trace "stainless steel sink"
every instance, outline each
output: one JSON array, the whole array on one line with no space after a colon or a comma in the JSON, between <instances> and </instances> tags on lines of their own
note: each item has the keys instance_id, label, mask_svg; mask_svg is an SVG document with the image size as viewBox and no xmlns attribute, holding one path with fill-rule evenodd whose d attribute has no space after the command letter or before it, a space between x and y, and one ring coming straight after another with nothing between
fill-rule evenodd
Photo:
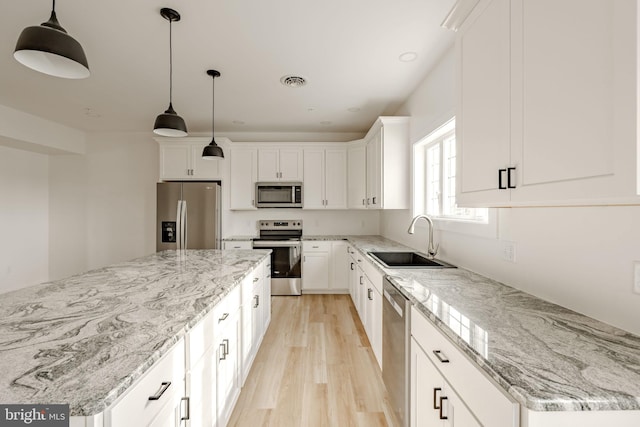
<instances>
[{"instance_id":1,"label":"stainless steel sink","mask_svg":"<svg viewBox=\"0 0 640 427\"><path fill-rule=\"evenodd\" d=\"M369 252L367 253L387 268L425 268L429 269L436 268L456 268L455 266L436 259L430 259L415 252Z\"/></svg>"}]
</instances>

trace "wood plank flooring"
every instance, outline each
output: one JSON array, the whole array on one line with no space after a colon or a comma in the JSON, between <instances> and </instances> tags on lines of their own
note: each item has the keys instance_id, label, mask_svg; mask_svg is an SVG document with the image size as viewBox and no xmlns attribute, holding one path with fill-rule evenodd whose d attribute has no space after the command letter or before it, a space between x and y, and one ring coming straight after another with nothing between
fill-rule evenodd
<instances>
[{"instance_id":1,"label":"wood plank flooring","mask_svg":"<svg viewBox=\"0 0 640 427\"><path fill-rule=\"evenodd\" d=\"M247 427L262 426L286 427L313 426L360 426L364 427L396 425L382 380L381 372L349 295L305 295L298 297L277 296L272 298L272 320L232 415L229 426Z\"/></svg>"}]
</instances>

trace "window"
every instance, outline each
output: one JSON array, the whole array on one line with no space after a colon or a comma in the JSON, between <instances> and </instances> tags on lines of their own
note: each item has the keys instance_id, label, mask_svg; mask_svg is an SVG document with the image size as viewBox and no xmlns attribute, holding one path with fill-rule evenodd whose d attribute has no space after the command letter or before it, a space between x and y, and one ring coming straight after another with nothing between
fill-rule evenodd
<instances>
[{"instance_id":1,"label":"window","mask_svg":"<svg viewBox=\"0 0 640 427\"><path fill-rule=\"evenodd\" d=\"M414 214L425 213L434 218L451 219L487 223L489 218L489 213L488 209L469 208L459 207L456 202L456 156L455 119L452 119L423 139L414 145Z\"/></svg>"}]
</instances>

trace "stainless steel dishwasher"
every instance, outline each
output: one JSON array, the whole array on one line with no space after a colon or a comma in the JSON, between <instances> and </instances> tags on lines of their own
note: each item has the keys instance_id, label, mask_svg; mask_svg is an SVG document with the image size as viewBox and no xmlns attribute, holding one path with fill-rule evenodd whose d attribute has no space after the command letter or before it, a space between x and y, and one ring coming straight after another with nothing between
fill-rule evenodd
<instances>
[{"instance_id":1,"label":"stainless steel dishwasher","mask_svg":"<svg viewBox=\"0 0 640 427\"><path fill-rule=\"evenodd\" d=\"M401 427L407 427L409 423L409 389L410 321L410 304L407 298L403 296L385 276L383 287L383 339L382 368L383 380L387 390L393 410Z\"/></svg>"}]
</instances>

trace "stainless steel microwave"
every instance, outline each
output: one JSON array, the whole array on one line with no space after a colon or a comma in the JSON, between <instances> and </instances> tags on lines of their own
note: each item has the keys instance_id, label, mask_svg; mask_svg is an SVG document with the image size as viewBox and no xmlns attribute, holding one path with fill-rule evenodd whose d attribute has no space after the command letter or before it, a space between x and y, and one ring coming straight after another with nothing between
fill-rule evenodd
<instances>
[{"instance_id":1,"label":"stainless steel microwave","mask_svg":"<svg viewBox=\"0 0 640 427\"><path fill-rule=\"evenodd\" d=\"M303 195L301 182L256 182L256 207L261 208L302 208L303 204L302 199Z\"/></svg>"}]
</instances>

